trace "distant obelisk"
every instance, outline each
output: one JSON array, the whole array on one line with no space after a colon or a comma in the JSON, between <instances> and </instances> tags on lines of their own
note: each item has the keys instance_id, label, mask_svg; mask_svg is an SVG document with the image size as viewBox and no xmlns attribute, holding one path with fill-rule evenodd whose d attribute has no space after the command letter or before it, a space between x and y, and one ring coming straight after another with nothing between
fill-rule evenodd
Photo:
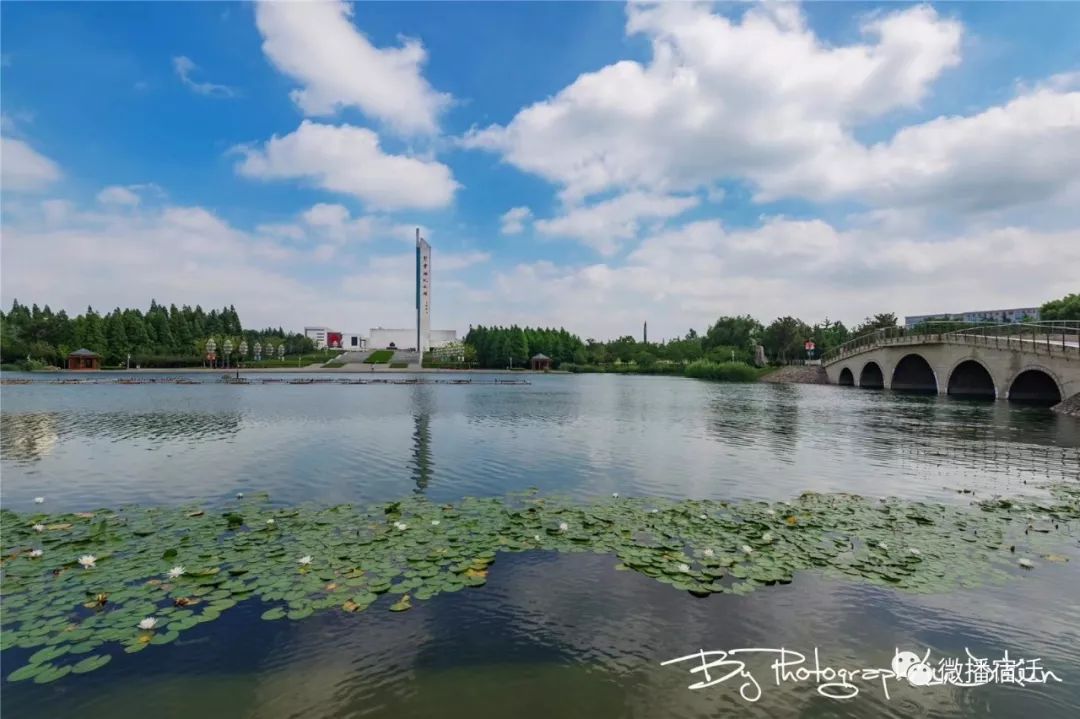
<instances>
[{"instance_id":1,"label":"distant obelisk","mask_svg":"<svg viewBox=\"0 0 1080 719\"><path fill-rule=\"evenodd\" d=\"M425 239L420 236L420 228L416 228L416 299L417 321L417 342L416 347L422 359L430 338L430 306L431 284L431 248Z\"/></svg>"},{"instance_id":2,"label":"distant obelisk","mask_svg":"<svg viewBox=\"0 0 1080 719\"><path fill-rule=\"evenodd\" d=\"M647 332L647 320L643 325L643 343L646 344L648 343Z\"/></svg>"}]
</instances>

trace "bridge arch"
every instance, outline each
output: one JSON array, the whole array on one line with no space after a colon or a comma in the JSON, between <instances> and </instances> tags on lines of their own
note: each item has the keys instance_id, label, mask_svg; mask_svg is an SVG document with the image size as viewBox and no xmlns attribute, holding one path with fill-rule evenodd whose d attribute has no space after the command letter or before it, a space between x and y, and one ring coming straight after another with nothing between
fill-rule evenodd
<instances>
[{"instance_id":1,"label":"bridge arch","mask_svg":"<svg viewBox=\"0 0 1080 719\"><path fill-rule=\"evenodd\" d=\"M854 377L851 369L845 366L841 371L838 378L837 384L843 386L854 386Z\"/></svg>"},{"instance_id":2,"label":"bridge arch","mask_svg":"<svg viewBox=\"0 0 1080 719\"><path fill-rule=\"evenodd\" d=\"M1064 395L1061 388L1061 384L1057 377L1047 368L1037 365L1029 365L1015 374L1009 381L1007 398L1011 401L1027 402L1042 404L1055 404L1061 401Z\"/></svg>"},{"instance_id":3,"label":"bridge arch","mask_svg":"<svg viewBox=\"0 0 1080 719\"><path fill-rule=\"evenodd\" d=\"M950 370L947 378L946 389L948 395L955 396L973 398L995 399L997 395L997 389L991 372L981 361L973 358L965 358L956 363Z\"/></svg>"},{"instance_id":4,"label":"bridge arch","mask_svg":"<svg viewBox=\"0 0 1080 719\"><path fill-rule=\"evenodd\" d=\"M921 354L911 353L903 356L894 368L890 387L893 391L927 393L937 394L938 384L936 375L931 365Z\"/></svg>"},{"instance_id":5,"label":"bridge arch","mask_svg":"<svg viewBox=\"0 0 1080 719\"><path fill-rule=\"evenodd\" d=\"M862 367L859 377L859 387L863 388L880 389L884 388L884 376L880 366L875 361L869 361Z\"/></svg>"}]
</instances>

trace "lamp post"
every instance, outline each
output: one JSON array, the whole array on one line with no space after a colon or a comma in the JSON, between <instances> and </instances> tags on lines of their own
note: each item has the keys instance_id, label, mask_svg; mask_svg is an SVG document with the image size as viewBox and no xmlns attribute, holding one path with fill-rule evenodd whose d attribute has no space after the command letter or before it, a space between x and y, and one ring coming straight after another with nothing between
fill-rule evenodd
<instances>
[{"instance_id":1,"label":"lamp post","mask_svg":"<svg viewBox=\"0 0 1080 719\"><path fill-rule=\"evenodd\" d=\"M205 344L205 348L207 359L210 363L210 366L213 367L214 358L214 354L216 349L216 342L212 337L207 340Z\"/></svg>"},{"instance_id":2,"label":"lamp post","mask_svg":"<svg viewBox=\"0 0 1080 719\"><path fill-rule=\"evenodd\" d=\"M223 350L225 362L225 368L228 368L229 364L229 357L233 349L233 345L230 339L226 339L223 344Z\"/></svg>"},{"instance_id":3,"label":"lamp post","mask_svg":"<svg viewBox=\"0 0 1080 719\"><path fill-rule=\"evenodd\" d=\"M279 360L283 360L285 355L285 345L283 341L282 343L278 345L277 352Z\"/></svg>"},{"instance_id":4,"label":"lamp post","mask_svg":"<svg viewBox=\"0 0 1080 719\"><path fill-rule=\"evenodd\" d=\"M241 359L246 359L248 351L248 346L246 340L242 340L239 345L238 349L238 353Z\"/></svg>"},{"instance_id":5,"label":"lamp post","mask_svg":"<svg viewBox=\"0 0 1080 719\"><path fill-rule=\"evenodd\" d=\"M253 348L254 356L255 361L261 361L262 350L262 346L260 342L256 341Z\"/></svg>"}]
</instances>

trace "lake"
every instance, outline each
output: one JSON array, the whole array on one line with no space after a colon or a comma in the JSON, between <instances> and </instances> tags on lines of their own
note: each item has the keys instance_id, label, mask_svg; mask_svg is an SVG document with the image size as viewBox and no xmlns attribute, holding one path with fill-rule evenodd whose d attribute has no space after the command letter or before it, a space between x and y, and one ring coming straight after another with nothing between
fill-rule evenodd
<instances>
[{"instance_id":1,"label":"lake","mask_svg":"<svg viewBox=\"0 0 1080 719\"><path fill-rule=\"evenodd\" d=\"M262 621L259 601L242 601L214 622L197 625L176 642L132 655L117 652L106 668L44 684L3 682L4 717L143 717L227 716L232 717L648 717L1079 716L1080 704L1080 545L1074 520L1054 551L1059 557L984 586L918 594L812 571L744 595L697 597L633 571L619 571L610 553L500 552L483 586L435 597L404 612L388 612L389 596L358 614L327 610L298 621ZM717 384L681 378L607 375L531 375L526 385L454 385L223 384L192 374L199 384L7 385L0 395L0 497L4 508L20 513L89 511L123 505L228 507L239 493L267 492L274 508L382 503L420 495L441 505L472 497L501 497L532 488L580 504L619 497L655 500L792 501L805 491L884 497L963 508L994 495L1048 497L1044 484L1080 482L1080 421L1055 415L1045 408L812 385ZM888 668L898 648L940 658L1038 658L1061 682L920 687L901 682L858 681L859 695L843 701L822 696L813 680L775 682L765 653L746 660L762 694L754 703L739 695L740 677L697 691L687 687L703 677L689 671L700 662L660 665L699 650L791 648L836 669ZM4 675L23 664L30 650L3 651Z\"/></svg>"}]
</instances>

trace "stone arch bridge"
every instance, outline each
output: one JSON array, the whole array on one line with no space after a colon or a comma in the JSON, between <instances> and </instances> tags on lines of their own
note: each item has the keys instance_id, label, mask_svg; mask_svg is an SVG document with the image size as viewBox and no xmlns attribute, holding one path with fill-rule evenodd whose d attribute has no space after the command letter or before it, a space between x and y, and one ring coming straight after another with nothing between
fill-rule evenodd
<instances>
[{"instance_id":1,"label":"stone arch bridge","mask_svg":"<svg viewBox=\"0 0 1080 719\"><path fill-rule=\"evenodd\" d=\"M947 331L925 332L902 328L880 331L854 339L826 355L822 362L830 383L867 388L1055 404L1080 394L1080 322L1038 323L967 327Z\"/></svg>"}]
</instances>

